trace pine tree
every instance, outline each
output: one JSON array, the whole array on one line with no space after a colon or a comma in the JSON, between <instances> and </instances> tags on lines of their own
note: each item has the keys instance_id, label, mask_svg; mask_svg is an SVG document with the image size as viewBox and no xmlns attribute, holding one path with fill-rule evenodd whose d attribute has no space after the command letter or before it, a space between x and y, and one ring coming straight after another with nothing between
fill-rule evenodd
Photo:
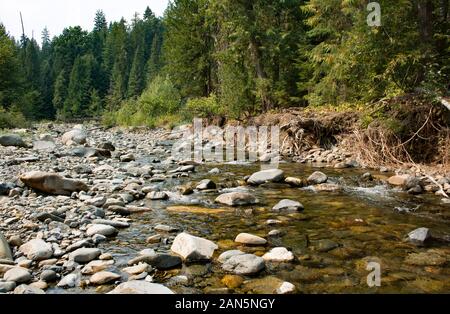
<instances>
[{"instance_id":1,"label":"pine tree","mask_svg":"<svg viewBox=\"0 0 450 314\"><path fill-rule=\"evenodd\" d=\"M21 92L21 86L22 82L20 74L20 69L18 56L14 41L8 34L4 26L0 22L0 107L8 108L17 100Z\"/></svg>"}]
</instances>

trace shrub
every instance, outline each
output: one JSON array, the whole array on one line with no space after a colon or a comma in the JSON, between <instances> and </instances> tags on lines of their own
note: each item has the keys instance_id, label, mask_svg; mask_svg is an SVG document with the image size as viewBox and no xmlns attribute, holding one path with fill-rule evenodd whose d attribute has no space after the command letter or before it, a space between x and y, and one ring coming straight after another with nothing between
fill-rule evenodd
<instances>
[{"instance_id":1,"label":"shrub","mask_svg":"<svg viewBox=\"0 0 450 314\"><path fill-rule=\"evenodd\" d=\"M224 115L224 111L222 107L219 103L216 94L212 94L208 97L194 98L189 100L186 105L184 109L184 116L190 120L194 118L203 118L210 119Z\"/></svg>"},{"instance_id":2,"label":"shrub","mask_svg":"<svg viewBox=\"0 0 450 314\"><path fill-rule=\"evenodd\" d=\"M0 106L0 129L19 128L24 127L28 127L29 125L24 115L19 111L14 108L12 108L8 111L4 109L4 108Z\"/></svg>"},{"instance_id":3,"label":"shrub","mask_svg":"<svg viewBox=\"0 0 450 314\"><path fill-rule=\"evenodd\" d=\"M149 86L137 100L132 99L126 100L121 103L120 109L114 112L108 112L103 115L103 124L110 126L115 124L125 126L142 126L155 127L167 124L174 125L180 120L181 98L180 94L168 77L164 77L158 76L153 80Z\"/></svg>"}]
</instances>

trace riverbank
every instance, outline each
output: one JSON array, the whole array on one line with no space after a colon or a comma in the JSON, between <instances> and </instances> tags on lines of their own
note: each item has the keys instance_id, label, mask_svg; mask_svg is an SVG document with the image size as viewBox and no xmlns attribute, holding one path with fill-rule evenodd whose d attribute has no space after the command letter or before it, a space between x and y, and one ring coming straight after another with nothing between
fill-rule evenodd
<instances>
[{"instance_id":1,"label":"riverbank","mask_svg":"<svg viewBox=\"0 0 450 314\"><path fill-rule=\"evenodd\" d=\"M167 130L105 128L87 124L83 128L72 125L44 124L34 129L14 132L24 134L25 144L16 138L16 146L0 147L2 195L0 201L2 244L0 270L0 291L18 293L103 293L113 291L119 293L139 292L144 293L240 293L449 292L448 282L449 266L448 202L433 193L410 193L405 188L428 187L428 181L395 177L395 173L356 167L347 151L310 147L318 153L308 159L298 156L292 161L287 155L280 164L280 172L253 175L261 170L260 163L209 163L197 164L174 160L171 155L172 144L180 137ZM381 288L369 288L366 283L366 264L370 261L379 262L384 270ZM387 182L397 183L397 179L415 186L395 188ZM323 162L325 154L337 156L330 162Z\"/></svg>"}]
</instances>

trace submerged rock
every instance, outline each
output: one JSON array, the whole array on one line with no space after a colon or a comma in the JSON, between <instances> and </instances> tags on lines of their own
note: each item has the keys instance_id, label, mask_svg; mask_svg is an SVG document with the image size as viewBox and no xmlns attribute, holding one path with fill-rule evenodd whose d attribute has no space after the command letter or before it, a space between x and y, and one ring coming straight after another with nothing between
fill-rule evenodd
<instances>
[{"instance_id":1,"label":"submerged rock","mask_svg":"<svg viewBox=\"0 0 450 314\"><path fill-rule=\"evenodd\" d=\"M274 248L263 256L262 258L266 261L277 262L289 262L294 260L294 254L283 247L276 247L278 248Z\"/></svg>"},{"instance_id":2,"label":"submerged rock","mask_svg":"<svg viewBox=\"0 0 450 314\"><path fill-rule=\"evenodd\" d=\"M326 183L328 179L328 176L325 174L319 171L317 171L312 174L312 175L308 177L307 182L311 185L315 185L319 184Z\"/></svg>"},{"instance_id":3,"label":"submerged rock","mask_svg":"<svg viewBox=\"0 0 450 314\"><path fill-rule=\"evenodd\" d=\"M223 204L230 206L240 206L257 204L258 200L252 194L241 192L232 192L230 193L222 194L215 199L215 202Z\"/></svg>"},{"instance_id":4,"label":"submerged rock","mask_svg":"<svg viewBox=\"0 0 450 314\"><path fill-rule=\"evenodd\" d=\"M272 211L279 212L295 212L302 211L304 210L304 206L299 202L286 199L282 200L278 203L272 208Z\"/></svg>"}]
</instances>

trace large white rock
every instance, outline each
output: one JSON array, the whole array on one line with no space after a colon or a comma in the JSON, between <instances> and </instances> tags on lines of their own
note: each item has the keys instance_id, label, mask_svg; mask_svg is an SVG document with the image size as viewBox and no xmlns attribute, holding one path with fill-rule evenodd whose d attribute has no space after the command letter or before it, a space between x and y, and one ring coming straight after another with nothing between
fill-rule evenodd
<instances>
[{"instance_id":1,"label":"large white rock","mask_svg":"<svg viewBox=\"0 0 450 314\"><path fill-rule=\"evenodd\" d=\"M236 237L235 242L248 245L265 245L267 242L267 240L258 236L246 233L241 233Z\"/></svg>"},{"instance_id":2,"label":"large white rock","mask_svg":"<svg viewBox=\"0 0 450 314\"><path fill-rule=\"evenodd\" d=\"M48 259L53 255L53 252L51 244L47 243L44 241L40 239L34 239L29 241L21 246L20 245L19 251L26 255L27 258L34 261L38 261Z\"/></svg>"},{"instance_id":3,"label":"large white rock","mask_svg":"<svg viewBox=\"0 0 450 314\"><path fill-rule=\"evenodd\" d=\"M215 243L209 240L198 237L196 237L186 233L180 233L175 239L172 245L171 250L175 253L181 256L184 260L189 261L197 261L210 260L214 252L218 247Z\"/></svg>"},{"instance_id":4,"label":"large white rock","mask_svg":"<svg viewBox=\"0 0 450 314\"><path fill-rule=\"evenodd\" d=\"M255 185L260 185L267 182L278 182L283 181L284 177L284 171L280 169L267 169L269 170L265 170L257 172L251 175L249 179L246 181L250 184Z\"/></svg>"},{"instance_id":5,"label":"large white rock","mask_svg":"<svg viewBox=\"0 0 450 314\"><path fill-rule=\"evenodd\" d=\"M115 289L107 294L174 294L174 292L168 288L160 284L151 283L146 281L129 281L119 285Z\"/></svg>"},{"instance_id":6,"label":"large white rock","mask_svg":"<svg viewBox=\"0 0 450 314\"><path fill-rule=\"evenodd\" d=\"M279 262L289 262L293 260L294 260L294 256L292 252L288 251L286 248L282 247L278 247L274 248L270 251L268 253L264 254L262 258L266 261Z\"/></svg>"},{"instance_id":7,"label":"large white rock","mask_svg":"<svg viewBox=\"0 0 450 314\"><path fill-rule=\"evenodd\" d=\"M74 129L63 134L63 135L61 139L62 143L66 145L77 144L85 144L86 142L87 135L86 134L83 130L79 129Z\"/></svg>"}]
</instances>

